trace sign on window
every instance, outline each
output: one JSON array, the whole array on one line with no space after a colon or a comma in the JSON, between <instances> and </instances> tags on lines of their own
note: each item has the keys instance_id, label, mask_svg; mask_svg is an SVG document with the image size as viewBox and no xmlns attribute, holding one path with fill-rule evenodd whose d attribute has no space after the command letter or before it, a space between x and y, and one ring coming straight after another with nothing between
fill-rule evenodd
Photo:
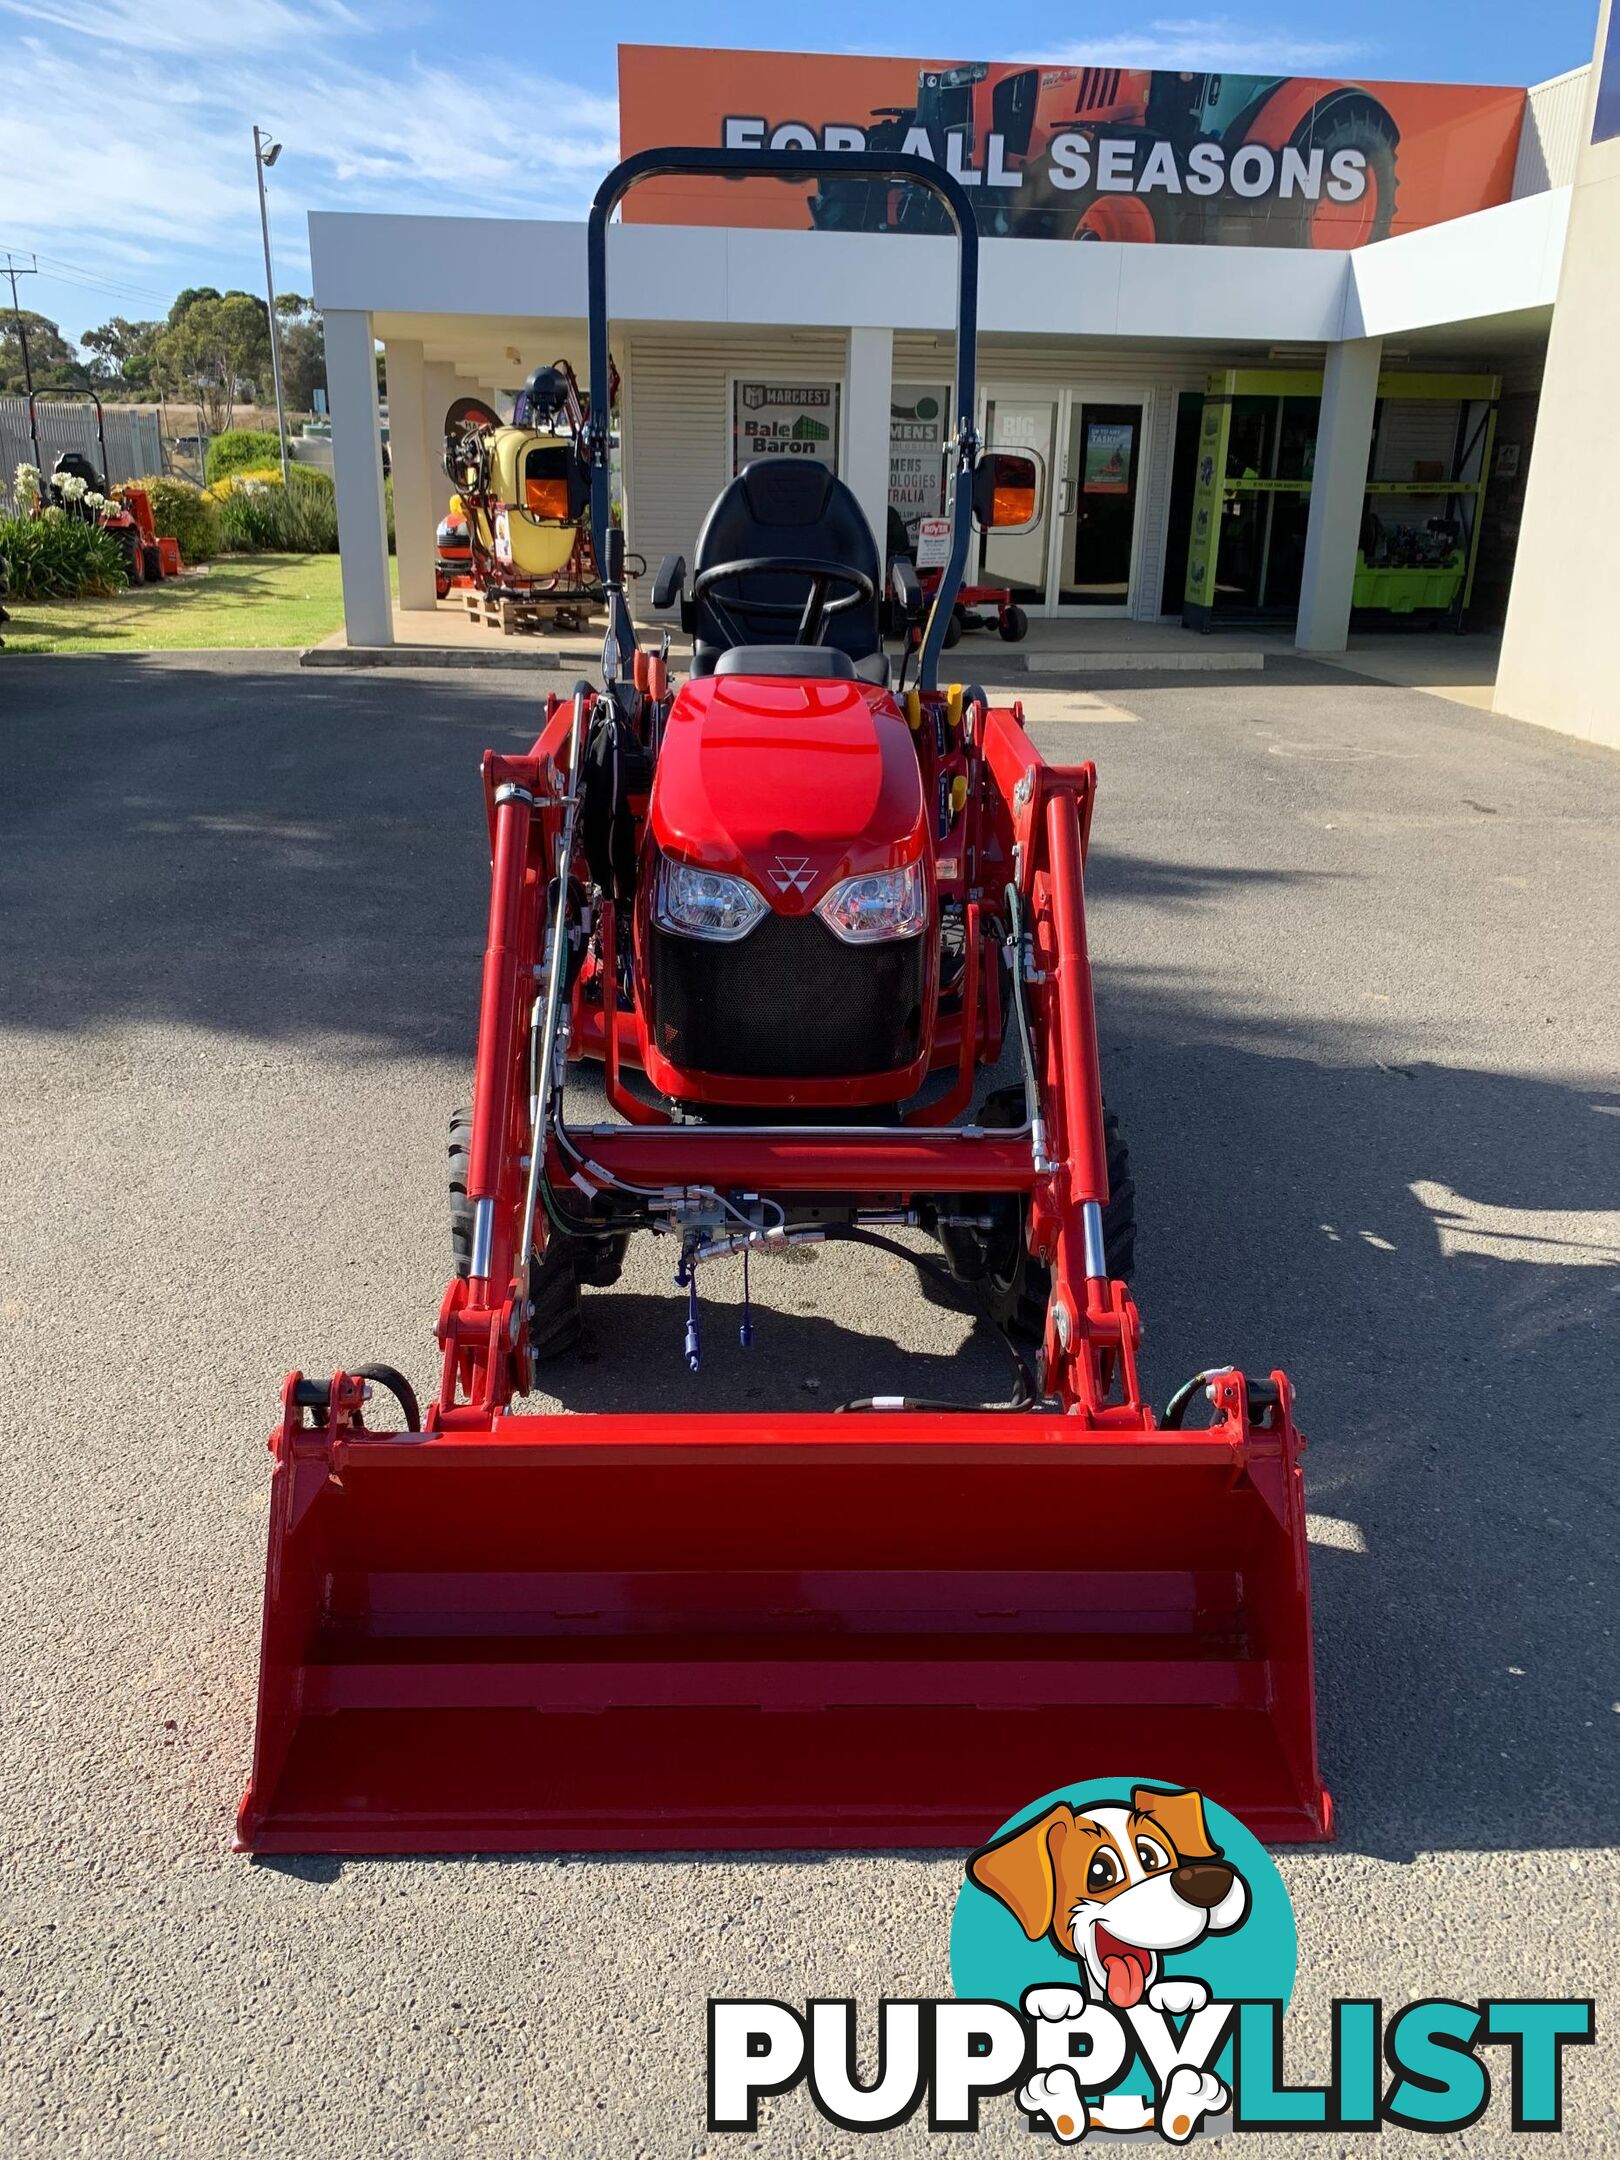
<instances>
[{"instance_id":1,"label":"sign on window","mask_svg":"<svg viewBox=\"0 0 1620 2160\"><path fill-rule=\"evenodd\" d=\"M944 448L949 422L950 386L894 385L891 393L889 504L904 523L909 541L915 546L921 521L939 516L944 507Z\"/></svg>"},{"instance_id":2,"label":"sign on window","mask_svg":"<svg viewBox=\"0 0 1620 2160\"><path fill-rule=\"evenodd\" d=\"M812 459L838 470L839 388L836 383L789 383L738 378L733 385L733 474L755 457L790 455Z\"/></svg>"},{"instance_id":3,"label":"sign on window","mask_svg":"<svg viewBox=\"0 0 1620 2160\"><path fill-rule=\"evenodd\" d=\"M1093 422L1087 424L1082 487L1086 494L1125 494L1130 491L1131 469L1135 429L1131 423Z\"/></svg>"}]
</instances>

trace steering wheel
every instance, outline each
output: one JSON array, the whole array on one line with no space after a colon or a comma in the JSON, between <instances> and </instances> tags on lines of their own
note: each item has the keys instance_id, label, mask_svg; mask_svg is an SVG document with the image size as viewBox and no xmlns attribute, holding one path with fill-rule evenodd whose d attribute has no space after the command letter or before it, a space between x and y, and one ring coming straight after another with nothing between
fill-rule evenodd
<instances>
[{"instance_id":1,"label":"steering wheel","mask_svg":"<svg viewBox=\"0 0 1620 2160\"><path fill-rule=\"evenodd\" d=\"M764 556L733 560L699 571L692 585L693 601L710 596L718 613L743 617L783 616L792 612L791 601L769 601L713 592L719 583L755 575L803 575L810 583L794 642L805 646L819 645L825 622L833 616L873 602L876 590L873 579L858 569L816 558L781 556ZM835 599L827 599L829 585L844 588Z\"/></svg>"}]
</instances>

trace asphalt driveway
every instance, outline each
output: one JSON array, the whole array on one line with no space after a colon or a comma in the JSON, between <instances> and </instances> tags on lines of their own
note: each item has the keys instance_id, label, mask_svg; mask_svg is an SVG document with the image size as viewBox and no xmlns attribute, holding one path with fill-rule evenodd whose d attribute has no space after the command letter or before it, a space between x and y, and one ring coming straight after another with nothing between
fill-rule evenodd
<instances>
[{"instance_id":1,"label":"asphalt driveway","mask_svg":"<svg viewBox=\"0 0 1620 2160\"><path fill-rule=\"evenodd\" d=\"M7 1480L0 1591L10 1749L0 2145L17 2154L349 2160L702 2154L705 1998L943 1994L956 1859L247 1862L227 1850L250 1737L271 1419L283 1370L384 1356L431 1388L433 1318L448 1263L440 1181L444 1118L466 1093L487 888L477 754L532 739L534 690L515 676L305 673L278 659L199 655L181 660L0 660L0 1079L6 1159L0 1318ZM1302 1931L1290 2069L1324 2073L1331 1997L1597 1995L1600 2045L1570 2058L1565 2154L1620 2150L1612 2029L1620 1800L1615 1429L1620 1421L1620 756L1335 671L1282 664L1260 678L1136 679L1088 704L1045 686L1029 700L1042 747L1102 767L1090 884L1105 1077L1134 1145L1150 1391L1216 1359L1294 1373L1309 1451L1323 1757L1339 1805L1340 1844L1281 1858ZM557 1382L565 1401L748 1404L973 1383L983 1352L883 1256L831 1252L757 1281L761 1364L718 1351L693 1383L663 1253L636 1253L621 1290L597 1294L589 1354ZM1030 2151L1007 2110L975 2141L838 2134L794 2094L771 2105L752 2149L768 2160L814 2154ZM1447 2151L1505 2151L1505 2100ZM1227 2149L1327 2155L1339 2140L1272 2138Z\"/></svg>"}]
</instances>

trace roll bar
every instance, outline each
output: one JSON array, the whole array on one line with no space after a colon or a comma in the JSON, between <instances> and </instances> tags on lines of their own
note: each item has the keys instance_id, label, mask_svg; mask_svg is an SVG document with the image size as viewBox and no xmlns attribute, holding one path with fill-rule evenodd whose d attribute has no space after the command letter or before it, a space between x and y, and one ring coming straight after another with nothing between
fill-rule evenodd
<instances>
[{"instance_id":1,"label":"roll bar","mask_svg":"<svg viewBox=\"0 0 1620 2160\"><path fill-rule=\"evenodd\" d=\"M36 469L43 475L43 454L39 438L36 406L40 397L58 397L89 400L95 408L97 439L101 454L103 480L110 487L112 483L107 451L102 401L94 390L77 390L46 386L28 392L27 416Z\"/></svg>"},{"instance_id":2,"label":"roll bar","mask_svg":"<svg viewBox=\"0 0 1620 2160\"><path fill-rule=\"evenodd\" d=\"M956 336L956 421L951 549L935 597L921 649L918 680L924 690L936 687L938 662L966 564L971 527L973 475L979 448L975 423L975 374L979 235L971 203L957 180L932 161L918 156L877 151L743 150L675 147L644 150L619 163L601 182L590 209L587 238L590 404L587 434L592 480L592 521L597 563L604 566L611 518L609 459L611 420L608 402L609 360L607 289L607 231L613 212L629 189L646 179L676 175L785 178L863 177L899 180L926 189L942 204L956 227L958 246L958 302ZM621 593L614 598L610 635L624 652L634 649L634 634ZM880 558L886 552L879 533Z\"/></svg>"}]
</instances>

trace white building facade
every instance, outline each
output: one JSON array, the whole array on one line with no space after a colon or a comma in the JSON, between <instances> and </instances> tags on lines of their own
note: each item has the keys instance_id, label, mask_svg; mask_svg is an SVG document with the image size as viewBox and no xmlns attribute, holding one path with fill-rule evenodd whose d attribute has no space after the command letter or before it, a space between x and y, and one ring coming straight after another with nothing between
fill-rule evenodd
<instances>
[{"instance_id":1,"label":"white building facade","mask_svg":"<svg viewBox=\"0 0 1620 2160\"><path fill-rule=\"evenodd\" d=\"M1589 82L1583 69L1529 93L1511 201L1349 250L986 238L980 250L979 424L987 439L1037 446L1051 473L1040 528L984 563L985 576L1009 579L1031 615L1176 619L1186 570L1190 429L1212 375L1233 370L1317 371L1321 399L1297 580L1296 643L1303 652L1342 651L1350 618L1375 401L1397 395L1399 375L1492 377L1533 416L1559 279ZM665 552L689 553L705 512L744 454L746 415L776 408L831 432L826 452L858 495L882 546L892 504L929 464L918 413L949 394L953 371L955 241L901 233L628 223L609 232L612 349L619 372L623 513L630 547L654 566ZM374 351L385 346L401 610L433 609L433 532L450 494L441 465L445 408L469 390L508 399L535 367L566 356L585 378L585 229L583 223L320 214L309 219L316 300L325 318L347 635L356 646L393 641ZM1106 575L1075 585L1075 520L1107 515ZM1082 469L1111 443L1127 477L1112 503L1092 502Z\"/></svg>"}]
</instances>

